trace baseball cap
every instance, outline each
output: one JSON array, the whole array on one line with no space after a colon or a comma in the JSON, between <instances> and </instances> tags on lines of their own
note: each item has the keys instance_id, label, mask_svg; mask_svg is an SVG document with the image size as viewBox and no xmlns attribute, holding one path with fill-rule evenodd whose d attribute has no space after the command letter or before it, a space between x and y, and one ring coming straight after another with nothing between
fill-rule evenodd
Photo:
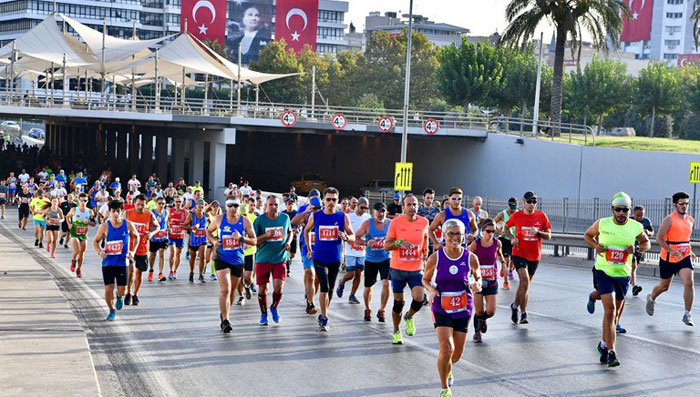
<instances>
[{"instance_id":1,"label":"baseball cap","mask_svg":"<svg viewBox=\"0 0 700 397\"><path fill-rule=\"evenodd\" d=\"M308 196L311 197L319 197L320 195L320 194L319 190L315 189L311 189Z\"/></svg>"},{"instance_id":2,"label":"baseball cap","mask_svg":"<svg viewBox=\"0 0 700 397\"><path fill-rule=\"evenodd\" d=\"M518 199L514 197L510 197L508 200L508 205L510 209L516 209L517 207Z\"/></svg>"},{"instance_id":3,"label":"baseball cap","mask_svg":"<svg viewBox=\"0 0 700 397\"><path fill-rule=\"evenodd\" d=\"M204 205L207 203L203 200L201 199L196 201L196 205Z\"/></svg>"},{"instance_id":4,"label":"baseball cap","mask_svg":"<svg viewBox=\"0 0 700 397\"><path fill-rule=\"evenodd\" d=\"M368 199L364 197L360 197L357 202L359 206L363 204L366 205L369 205L369 203Z\"/></svg>"},{"instance_id":5,"label":"baseball cap","mask_svg":"<svg viewBox=\"0 0 700 397\"><path fill-rule=\"evenodd\" d=\"M400 200L401 199L401 195L400 193L396 193L395 195L394 193L393 199L398 200L396 199Z\"/></svg>"},{"instance_id":6,"label":"baseball cap","mask_svg":"<svg viewBox=\"0 0 700 397\"><path fill-rule=\"evenodd\" d=\"M322 207L322 205L321 201L319 197L313 197L310 199L310 203L311 207L318 208Z\"/></svg>"},{"instance_id":7,"label":"baseball cap","mask_svg":"<svg viewBox=\"0 0 700 397\"><path fill-rule=\"evenodd\" d=\"M632 203L631 197L626 193L621 191L615 194L612 199L612 206L622 206L631 207Z\"/></svg>"},{"instance_id":8,"label":"baseball cap","mask_svg":"<svg viewBox=\"0 0 700 397\"><path fill-rule=\"evenodd\" d=\"M533 198L537 198L537 196L535 192L531 191L527 191L524 195L523 197L525 200L529 200Z\"/></svg>"},{"instance_id":9,"label":"baseball cap","mask_svg":"<svg viewBox=\"0 0 700 397\"><path fill-rule=\"evenodd\" d=\"M386 210L386 205L382 202L376 202L374 206L374 210L380 211L382 210Z\"/></svg>"}]
</instances>

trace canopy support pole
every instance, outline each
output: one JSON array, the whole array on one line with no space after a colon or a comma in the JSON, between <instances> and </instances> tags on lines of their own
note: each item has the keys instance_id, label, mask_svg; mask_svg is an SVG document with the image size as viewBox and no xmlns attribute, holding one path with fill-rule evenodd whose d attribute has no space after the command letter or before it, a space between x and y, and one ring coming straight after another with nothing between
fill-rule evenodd
<instances>
[{"instance_id":1,"label":"canopy support pole","mask_svg":"<svg viewBox=\"0 0 700 397\"><path fill-rule=\"evenodd\" d=\"M51 62L51 93L50 98L51 96L51 102L50 106L51 108L54 104L54 90L55 82L54 64L55 63Z\"/></svg>"},{"instance_id":2,"label":"canopy support pole","mask_svg":"<svg viewBox=\"0 0 700 397\"><path fill-rule=\"evenodd\" d=\"M202 109L202 113L204 114L208 114L209 107L208 104L208 74L205 74L204 87L204 101Z\"/></svg>"},{"instance_id":3,"label":"canopy support pole","mask_svg":"<svg viewBox=\"0 0 700 397\"><path fill-rule=\"evenodd\" d=\"M115 75L113 75L112 77L112 81L113 101L113 110L116 111L117 97L117 88L115 79Z\"/></svg>"},{"instance_id":4,"label":"canopy support pole","mask_svg":"<svg viewBox=\"0 0 700 397\"><path fill-rule=\"evenodd\" d=\"M182 77L181 96L181 103L182 111L184 114L185 108L185 80L186 76L185 69L183 66L182 71Z\"/></svg>"},{"instance_id":5,"label":"canopy support pole","mask_svg":"<svg viewBox=\"0 0 700 397\"><path fill-rule=\"evenodd\" d=\"M63 98L62 103L65 108L69 103L67 97L67 87L66 64L66 55L64 52L62 62L62 74L63 90L62 94Z\"/></svg>"},{"instance_id":6,"label":"canopy support pole","mask_svg":"<svg viewBox=\"0 0 700 397\"><path fill-rule=\"evenodd\" d=\"M242 43L239 42L238 49L238 62L237 95L237 112L240 117L241 105L241 74L242 52Z\"/></svg>"},{"instance_id":7,"label":"canopy support pole","mask_svg":"<svg viewBox=\"0 0 700 397\"><path fill-rule=\"evenodd\" d=\"M131 89L132 93L131 102L132 111L136 111L136 94L135 77L134 70L132 67L131 82L132 86Z\"/></svg>"},{"instance_id":8,"label":"canopy support pole","mask_svg":"<svg viewBox=\"0 0 700 397\"><path fill-rule=\"evenodd\" d=\"M257 116L257 112L259 104L259 84L256 84L255 91L256 99L256 103L254 117L255 119Z\"/></svg>"},{"instance_id":9,"label":"canopy support pole","mask_svg":"<svg viewBox=\"0 0 700 397\"><path fill-rule=\"evenodd\" d=\"M10 96L12 97L14 93L14 79L15 71L14 66L16 59L16 41L15 39L12 43L11 61L10 66L10 79L8 82L6 79L6 87L9 82L10 92ZM12 101L8 98L8 103Z\"/></svg>"},{"instance_id":10,"label":"canopy support pole","mask_svg":"<svg viewBox=\"0 0 700 397\"><path fill-rule=\"evenodd\" d=\"M315 121L315 105L316 83L316 67L314 64L312 67L312 81L311 112L311 119Z\"/></svg>"},{"instance_id":11,"label":"canopy support pole","mask_svg":"<svg viewBox=\"0 0 700 397\"><path fill-rule=\"evenodd\" d=\"M86 88L85 86L85 91L84 96L85 94L85 100L87 104L88 102L88 110L89 108L89 95L88 97L89 90L89 86L88 71L86 68L85 73L85 82Z\"/></svg>"},{"instance_id":12,"label":"canopy support pole","mask_svg":"<svg viewBox=\"0 0 700 397\"><path fill-rule=\"evenodd\" d=\"M105 65L105 51L106 29L106 21L104 21L103 24L102 40L101 57L101 63L100 67L101 73L101 94L100 105L105 107L105 73L104 69Z\"/></svg>"},{"instance_id":13,"label":"canopy support pole","mask_svg":"<svg viewBox=\"0 0 700 397\"><path fill-rule=\"evenodd\" d=\"M155 70L155 112L160 112L160 88L159 65L159 53L157 49L155 52L155 64L154 62Z\"/></svg>"},{"instance_id":14,"label":"canopy support pole","mask_svg":"<svg viewBox=\"0 0 700 397\"><path fill-rule=\"evenodd\" d=\"M232 114L233 112L233 98L234 80L232 79L230 79L229 101L229 110Z\"/></svg>"}]
</instances>

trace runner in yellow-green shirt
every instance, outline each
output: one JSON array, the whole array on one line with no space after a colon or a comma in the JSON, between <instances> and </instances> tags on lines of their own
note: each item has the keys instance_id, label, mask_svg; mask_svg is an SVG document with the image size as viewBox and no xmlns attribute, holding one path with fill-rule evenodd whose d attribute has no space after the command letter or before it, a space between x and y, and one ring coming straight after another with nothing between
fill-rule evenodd
<instances>
[{"instance_id":1,"label":"runner in yellow-green shirt","mask_svg":"<svg viewBox=\"0 0 700 397\"><path fill-rule=\"evenodd\" d=\"M33 216L33 220L35 241L34 245L43 248L43 243L46 226L46 220L45 213L51 203L48 197L48 193L40 189L37 192L36 196L30 201L29 206L31 212Z\"/></svg>"}]
</instances>

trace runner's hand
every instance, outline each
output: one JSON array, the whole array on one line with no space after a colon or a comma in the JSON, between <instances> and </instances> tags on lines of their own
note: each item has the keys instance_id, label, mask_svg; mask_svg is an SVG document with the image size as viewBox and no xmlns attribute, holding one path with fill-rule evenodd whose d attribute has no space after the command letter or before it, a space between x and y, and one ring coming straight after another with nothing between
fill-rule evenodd
<instances>
[{"instance_id":1,"label":"runner's hand","mask_svg":"<svg viewBox=\"0 0 700 397\"><path fill-rule=\"evenodd\" d=\"M631 254L634 254L635 252L635 247L632 245L627 245L626 247L626 251Z\"/></svg>"},{"instance_id":2,"label":"runner's hand","mask_svg":"<svg viewBox=\"0 0 700 397\"><path fill-rule=\"evenodd\" d=\"M307 257L310 261L313 258L312 251L310 250L309 249L307 253Z\"/></svg>"},{"instance_id":3,"label":"runner's hand","mask_svg":"<svg viewBox=\"0 0 700 397\"><path fill-rule=\"evenodd\" d=\"M477 293L481 292L482 286L480 282L473 282L471 283L470 284L470 288L472 292L473 293Z\"/></svg>"},{"instance_id":4,"label":"runner's hand","mask_svg":"<svg viewBox=\"0 0 700 397\"><path fill-rule=\"evenodd\" d=\"M597 244L595 248L596 253L598 254L602 254L607 251L606 247L603 246L599 244Z\"/></svg>"},{"instance_id":5,"label":"runner's hand","mask_svg":"<svg viewBox=\"0 0 700 397\"><path fill-rule=\"evenodd\" d=\"M470 243L474 241L475 237L471 234L467 234L466 237L467 242Z\"/></svg>"},{"instance_id":6,"label":"runner's hand","mask_svg":"<svg viewBox=\"0 0 700 397\"><path fill-rule=\"evenodd\" d=\"M684 255L678 250L672 250L670 254L677 258L680 258Z\"/></svg>"},{"instance_id":7,"label":"runner's hand","mask_svg":"<svg viewBox=\"0 0 700 397\"><path fill-rule=\"evenodd\" d=\"M106 252L104 250L100 249L98 253L98 254L103 260L106 256Z\"/></svg>"},{"instance_id":8,"label":"runner's hand","mask_svg":"<svg viewBox=\"0 0 700 397\"><path fill-rule=\"evenodd\" d=\"M517 237L513 237L511 240L511 244L514 246L519 246L519 239Z\"/></svg>"},{"instance_id":9,"label":"runner's hand","mask_svg":"<svg viewBox=\"0 0 700 397\"><path fill-rule=\"evenodd\" d=\"M291 250L291 247L289 243L285 243L284 248L284 250L289 251Z\"/></svg>"},{"instance_id":10,"label":"runner's hand","mask_svg":"<svg viewBox=\"0 0 700 397\"><path fill-rule=\"evenodd\" d=\"M436 297L439 297L440 295L439 291L435 289L433 289L430 291L429 298L429 302L432 307L432 305Z\"/></svg>"},{"instance_id":11,"label":"runner's hand","mask_svg":"<svg viewBox=\"0 0 700 397\"><path fill-rule=\"evenodd\" d=\"M236 240L240 239L241 235L238 231L239 230L234 230L233 235L232 233L232 237Z\"/></svg>"},{"instance_id":12,"label":"runner's hand","mask_svg":"<svg viewBox=\"0 0 700 397\"><path fill-rule=\"evenodd\" d=\"M406 240L403 240L400 245L402 247L400 248L409 249L414 247L414 245L412 243Z\"/></svg>"}]
</instances>

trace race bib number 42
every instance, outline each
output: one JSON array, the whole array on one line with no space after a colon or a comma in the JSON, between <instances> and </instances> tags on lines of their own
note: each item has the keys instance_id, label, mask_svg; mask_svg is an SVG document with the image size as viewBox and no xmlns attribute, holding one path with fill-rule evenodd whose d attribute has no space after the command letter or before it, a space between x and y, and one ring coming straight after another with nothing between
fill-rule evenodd
<instances>
[{"instance_id":1,"label":"race bib number 42","mask_svg":"<svg viewBox=\"0 0 700 397\"><path fill-rule=\"evenodd\" d=\"M467 298L466 291L462 291L460 292L442 292L440 295L441 302L441 306L444 311L449 314L462 312L467 310Z\"/></svg>"}]
</instances>

